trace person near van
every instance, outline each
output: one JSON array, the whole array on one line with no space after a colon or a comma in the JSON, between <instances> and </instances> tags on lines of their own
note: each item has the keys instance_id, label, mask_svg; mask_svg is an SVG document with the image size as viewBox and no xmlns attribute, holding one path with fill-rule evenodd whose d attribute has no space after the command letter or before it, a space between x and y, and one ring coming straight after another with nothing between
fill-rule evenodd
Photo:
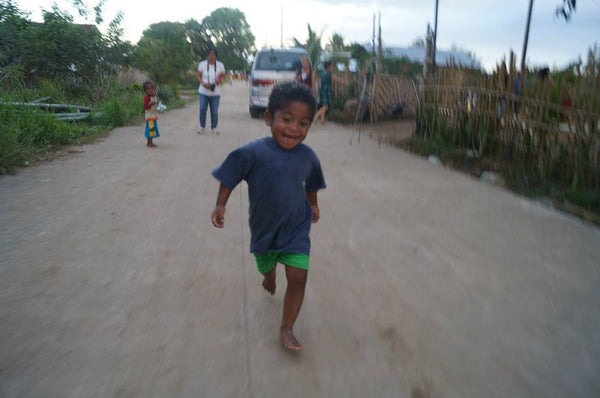
<instances>
[{"instance_id":1,"label":"person near van","mask_svg":"<svg viewBox=\"0 0 600 398\"><path fill-rule=\"evenodd\" d=\"M331 61L324 61L324 69L321 75L321 79L319 95L319 108L314 116L313 123L320 119L321 123L325 123L325 117L331 103L332 97L332 82L346 84L345 80L337 76L333 75L333 65Z\"/></svg>"},{"instance_id":2,"label":"person near van","mask_svg":"<svg viewBox=\"0 0 600 398\"><path fill-rule=\"evenodd\" d=\"M310 61L310 58L307 56L303 56L301 59L301 63L302 67L297 72L296 80L306 85L310 88L312 93L316 96L315 82L315 78Z\"/></svg>"},{"instance_id":3,"label":"person near van","mask_svg":"<svg viewBox=\"0 0 600 398\"><path fill-rule=\"evenodd\" d=\"M320 162L314 151L303 142L307 136L316 107L316 99L305 85L293 81L276 85L271 92L265 114L265 122L270 127L271 135L248 143L231 152L219 167L211 173L220 183L215 208L211 216L212 224L217 228L224 228L225 207L231 193L242 180L247 181L249 198L250 251L254 254L258 270L263 276L262 287L273 296L276 289L276 267L278 263L284 264L287 283L283 306L283 312L279 333L281 343L288 350L297 351L302 349L292 330L303 301L309 268L310 241L309 234L312 223L319 222L320 212L317 199L317 192L326 186Z\"/></svg>"},{"instance_id":4,"label":"person near van","mask_svg":"<svg viewBox=\"0 0 600 398\"><path fill-rule=\"evenodd\" d=\"M211 132L215 134L219 133L217 129L218 121L218 110L221 93L221 84L224 79L226 72L223 63L217 60L217 50L214 48L210 48L207 53L207 59L200 62L198 66L197 79L199 82L199 115L200 127L198 134L205 133L207 107L210 108L211 124Z\"/></svg>"}]
</instances>

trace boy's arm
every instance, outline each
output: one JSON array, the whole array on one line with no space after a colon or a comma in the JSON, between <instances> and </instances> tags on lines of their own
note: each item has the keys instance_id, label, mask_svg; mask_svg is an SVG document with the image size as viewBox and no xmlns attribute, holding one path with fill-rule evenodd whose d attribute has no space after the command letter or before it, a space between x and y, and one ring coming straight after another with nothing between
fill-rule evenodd
<instances>
[{"instance_id":1,"label":"boy's arm","mask_svg":"<svg viewBox=\"0 0 600 398\"><path fill-rule=\"evenodd\" d=\"M228 188L223 184L221 182L219 189L215 208L213 212L211 217L213 225L218 228L224 228L224 221L225 207L232 190Z\"/></svg>"},{"instance_id":2,"label":"boy's arm","mask_svg":"<svg viewBox=\"0 0 600 398\"><path fill-rule=\"evenodd\" d=\"M312 222L315 223L319 221L320 215L320 211L318 205L317 195L317 191L313 191L315 192L307 192L306 195L308 199L312 209Z\"/></svg>"}]
</instances>

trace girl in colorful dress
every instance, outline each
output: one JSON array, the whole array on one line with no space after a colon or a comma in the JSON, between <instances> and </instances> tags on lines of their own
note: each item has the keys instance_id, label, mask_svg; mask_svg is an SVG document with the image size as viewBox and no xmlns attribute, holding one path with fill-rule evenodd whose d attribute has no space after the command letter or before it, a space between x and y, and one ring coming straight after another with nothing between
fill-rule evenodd
<instances>
[{"instance_id":1,"label":"girl in colorful dress","mask_svg":"<svg viewBox=\"0 0 600 398\"><path fill-rule=\"evenodd\" d=\"M157 147L153 142L153 138L157 138L160 136L157 124L158 116L158 108L157 110L158 103L156 95L156 89L154 83L151 81L147 81L143 83L143 87L145 94L143 104L145 115L146 124L145 127L145 136L147 139L147 147Z\"/></svg>"}]
</instances>

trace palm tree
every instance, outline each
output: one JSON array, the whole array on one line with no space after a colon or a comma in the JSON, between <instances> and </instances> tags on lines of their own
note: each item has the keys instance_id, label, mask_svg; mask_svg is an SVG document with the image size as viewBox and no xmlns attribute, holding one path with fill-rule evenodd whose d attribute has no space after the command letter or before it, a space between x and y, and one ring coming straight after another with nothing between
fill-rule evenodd
<instances>
[{"instance_id":1,"label":"palm tree","mask_svg":"<svg viewBox=\"0 0 600 398\"><path fill-rule=\"evenodd\" d=\"M300 42L296 37L292 39L296 47L302 47L306 49L314 65L319 62L319 59L322 52L321 43L322 32L319 34L312 30L310 24L307 24L308 28L308 37L305 43Z\"/></svg>"},{"instance_id":2,"label":"palm tree","mask_svg":"<svg viewBox=\"0 0 600 398\"><path fill-rule=\"evenodd\" d=\"M346 50L346 46L344 44L344 39L342 35L338 33L333 33L328 44L326 45L327 49L333 52L340 51L344 51Z\"/></svg>"},{"instance_id":3,"label":"palm tree","mask_svg":"<svg viewBox=\"0 0 600 398\"><path fill-rule=\"evenodd\" d=\"M567 22L570 21L571 18L576 9L576 0L563 0L561 6L557 6L555 13L558 17L564 18Z\"/></svg>"}]
</instances>

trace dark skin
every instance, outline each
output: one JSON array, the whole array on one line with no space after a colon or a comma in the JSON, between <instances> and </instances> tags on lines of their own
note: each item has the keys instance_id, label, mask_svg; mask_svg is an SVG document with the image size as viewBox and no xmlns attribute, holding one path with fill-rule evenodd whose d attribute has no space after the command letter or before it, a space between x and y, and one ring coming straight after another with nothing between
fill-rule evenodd
<instances>
[{"instance_id":1,"label":"dark skin","mask_svg":"<svg viewBox=\"0 0 600 398\"><path fill-rule=\"evenodd\" d=\"M300 102L292 102L281 110L272 115L266 110L265 115L265 121L271 128L273 139L284 149L290 149L301 143L305 138L311 123L311 111L309 106ZM298 351L302 349L302 345L297 340L292 330L293 326L298 315L303 301L308 272L306 270L285 265L287 287L284 297L283 313L280 328L280 340L283 346L292 351ZM211 217L213 225L218 228L224 228L225 207L232 191L224 185L220 184L215 208ZM262 284L265 290L273 295L276 289L276 267L264 276ZM305 193L312 209L312 223L318 222L320 215L316 191Z\"/></svg>"}]
</instances>

